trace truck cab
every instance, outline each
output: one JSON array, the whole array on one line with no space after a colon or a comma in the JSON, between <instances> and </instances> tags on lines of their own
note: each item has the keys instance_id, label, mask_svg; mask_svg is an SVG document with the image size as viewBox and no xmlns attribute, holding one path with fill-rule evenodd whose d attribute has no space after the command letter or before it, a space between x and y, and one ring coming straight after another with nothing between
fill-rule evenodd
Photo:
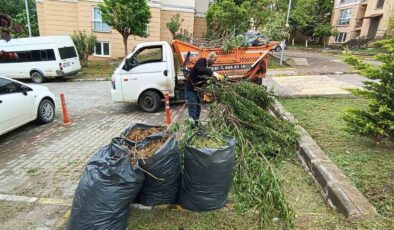
<instances>
[{"instance_id":1,"label":"truck cab","mask_svg":"<svg viewBox=\"0 0 394 230\"><path fill-rule=\"evenodd\" d=\"M113 102L136 102L140 105L141 109L147 112L154 112L159 109L164 98L165 94L167 94L172 98L179 94L175 92L183 89L177 88L177 79L172 48L167 42L163 41L157 42L147 42L138 44L123 60L116 69L112 77L112 83L111 96Z\"/></svg>"}]
</instances>

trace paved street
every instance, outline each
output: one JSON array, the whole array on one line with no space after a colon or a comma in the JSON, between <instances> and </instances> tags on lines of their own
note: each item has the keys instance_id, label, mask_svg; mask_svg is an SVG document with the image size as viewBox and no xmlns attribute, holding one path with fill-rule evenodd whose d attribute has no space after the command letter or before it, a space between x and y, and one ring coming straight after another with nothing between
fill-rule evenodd
<instances>
[{"instance_id":1,"label":"paved street","mask_svg":"<svg viewBox=\"0 0 394 230\"><path fill-rule=\"evenodd\" d=\"M290 70L284 71L284 75L316 75L332 73L348 73L354 71L351 66L343 62L343 57L339 55L323 54L318 52L308 51L309 52L294 50L285 50L285 60L291 58L305 58L309 65L305 66L295 66L295 70ZM280 71L272 71L272 75L280 75ZM280 53L275 51L273 56L280 57Z\"/></svg>"},{"instance_id":2,"label":"paved street","mask_svg":"<svg viewBox=\"0 0 394 230\"><path fill-rule=\"evenodd\" d=\"M112 103L110 96L110 82L56 82L44 84L57 96L57 117L53 123L45 125L38 125L33 122L7 134L0 136L0 194L14 195L41 198L51 198L65 200L71 200L86 162L98 148L109 143L112 138L119 135L121 131L131 123L140 122L155 124L164 124L164 112L148 113L140 111L137 105ZM35 205L26 207L14 213L8 218L0 221L0 229L53 229L57 224L68 208L62 206L55 206ZM65 94L69 114L72 124L68 126L63 125L59 97L60 91ZM183 105L173 105L172 110L173 119L183 117L184 113ZM3 208L9 205L0 203L0 212L14 208Z\"/></svg>"}]
</instances>

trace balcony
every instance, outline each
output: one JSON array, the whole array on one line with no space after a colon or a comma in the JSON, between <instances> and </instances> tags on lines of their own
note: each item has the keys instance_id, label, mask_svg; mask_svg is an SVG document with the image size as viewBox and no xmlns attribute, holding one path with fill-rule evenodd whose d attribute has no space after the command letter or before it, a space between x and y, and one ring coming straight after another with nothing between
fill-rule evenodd
<instances>
[{"instance_id":1,"label":"balcony","mask_svg":"<svg viewBox=\"0 0 394 230\"><path fill-rule=\"evenodd\" d=\"M363 24L363 19L362 18L360 19L356 19L355 24L355 28L361 28Z\"/></svg>"},{"instance_id":2,"label":"balcony","mask_svg":"<svg viewBox=\"0 0 394 230\"><path fill-rule=\"evenodd\" d=\"M340 26L348 26L350 23L350 18L343 18L345 19L341 19L337 20L337 24L335 25Z\"/></svg>"},{"instance_id":3,"label":"balcony","mask_svg":"<svg viewBox=\"0 0 394 230\"><path fill-rule=\"evenodd\" d=\"M376 9L382 9L384 5L385 1L386 0L378 0L377 2Z\"/></svg>"}]
</instances>

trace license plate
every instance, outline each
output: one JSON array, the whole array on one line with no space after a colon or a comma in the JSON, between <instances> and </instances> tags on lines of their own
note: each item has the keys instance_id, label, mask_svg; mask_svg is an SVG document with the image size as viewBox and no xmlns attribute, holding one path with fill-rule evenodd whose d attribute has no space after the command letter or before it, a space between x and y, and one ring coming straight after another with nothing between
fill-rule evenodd
<instances>
[{"instance_id":1,"label":"license plate","mask_svg":"<svg viewBox=\"0 0 394 230\"><path fill-rule=\"evenodd\" d=\"M63 65L65 68L70 66L70 63L68 62L64 63Z\"/></svg>"}]
</instances>

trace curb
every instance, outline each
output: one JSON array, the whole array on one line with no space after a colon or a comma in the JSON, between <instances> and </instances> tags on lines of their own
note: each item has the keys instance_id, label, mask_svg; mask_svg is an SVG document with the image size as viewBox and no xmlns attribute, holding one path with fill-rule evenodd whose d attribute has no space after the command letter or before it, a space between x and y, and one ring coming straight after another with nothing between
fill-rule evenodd
<instances>
[{"instance_id":1,"label":"curb","mask_svg":"<svg viewBox=\"0 0 394 230\"><path fill-rule=\"evenodd\" d=\"M270 71L279 71L278 72L278 74L271 74L268 72L267 71L267 76L271 77L275 77L292 76L312 76L317 75L315 76L326 75L347 75L360 74L360 73L356 71L342 72L304 72L298 73L296 68L292 68L294 69L287 69L290 70L294 70L294 73L289 73L283 74L279 72L281 70L277 70L273 69ZM287 71L285 70L283 70L283 71Z\"/></svg>"},{"instance_id":2,"label":"curb","mask_svg":"<svg viewBox=\"0 0 394 230\"><path fill-rule=\"evenodd\" d=\"M111 79L109 78L68 78L67 81L71 82L75 82L90 81L111 81Z\"/></svg>"},{"instance_id":3,"label":"curb","mask_svg":"<svg viewBox=\"0 0 394 230\"><path fill-rule=\"evenodd\" d=\"M337 94L312 94L308 95L302 94L281 95L277 95L278 98L287 98L291 99L304 98L326 98L330 99L345 98L356 98L358 97L350 93L349 94L345 93L342 94L340 93Z\"/></svg>"},{"instance_id":4,"label":"curb","mask_svg":"<svg viewBox=\"0 0 394 230\"><path fill-rule=\"evenodd\" d=\"M287 112L283 106L275 99L271 107L271 109L276 116L295 124L295 128L296 132L300 137L297 143L298 154L301 162L307 171L311 174L327 202L335 209L346 216L350 220L355 220L378 215L376 210L363 195L352 183L348 177L335 165L302 126L300 126L295 118L291 113Z\"/></svg>"}]
</instances>

